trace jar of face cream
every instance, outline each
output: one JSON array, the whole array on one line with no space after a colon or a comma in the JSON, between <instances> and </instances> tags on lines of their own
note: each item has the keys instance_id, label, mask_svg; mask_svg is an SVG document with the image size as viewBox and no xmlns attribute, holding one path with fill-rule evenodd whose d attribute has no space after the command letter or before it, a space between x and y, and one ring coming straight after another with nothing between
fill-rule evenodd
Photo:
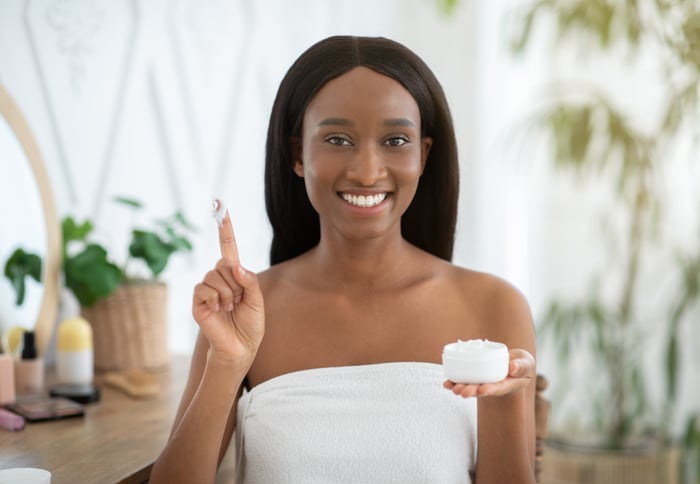
<instances>
[{"instance_id":1,"label":"jar of face cream","mask_svg":"<svg viewBox=\"0 0 700 484\"><path fill-rule=\"evenodd\" d=\"M447 379L456 383L471 383L475 384L497 382L504 379L508 375L509 361L509 354L507 346L501 343L478 339L473 339L466 341L459 340L455 343L451 343L444 346L442 357L443 369Z\"/></svg>"}]
</instances>

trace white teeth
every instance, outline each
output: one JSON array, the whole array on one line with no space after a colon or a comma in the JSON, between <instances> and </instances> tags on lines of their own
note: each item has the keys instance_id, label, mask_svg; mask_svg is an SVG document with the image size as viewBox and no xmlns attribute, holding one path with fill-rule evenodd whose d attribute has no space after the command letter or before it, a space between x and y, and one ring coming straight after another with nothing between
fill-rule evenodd
<instances>
[{"instance_id":1,"label":"white teeth","mask_svg":"<svg viewBox=\"0 0 700 484\"><path fill-rule=\"evenodd\" d=\"M347 202L353 205L361 207L372 207L377 205L383 201L387 197L387 193L383 193L374 195L359 195L359 196L346 193L342 193L342 198Z\"/></svg>"}]
</instances>

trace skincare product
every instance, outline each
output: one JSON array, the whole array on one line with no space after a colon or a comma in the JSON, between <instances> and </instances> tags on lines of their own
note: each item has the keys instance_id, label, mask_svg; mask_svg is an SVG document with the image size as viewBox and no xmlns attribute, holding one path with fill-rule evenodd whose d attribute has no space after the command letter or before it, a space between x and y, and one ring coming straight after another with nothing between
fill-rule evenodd
<instances>
[{"instance_id":1,"label":"skincare product","mask_svg":"<svg viewBox=\"0 0 700 484\"><path fill-rule=\"evenodd\" d=\"M37 468L8 468L0 470L0 483L15 484L50 484L52 473L46 470Z\"/></svg>"},{"instance_id":2,"label":"skincare product","mask_svg":"<svg viewBox=\"0 0 700 484\"><path fill-rule=\"evenodd\" d=\"M478 339L459 341L445 345L442 356L443 368L447 379L456 383L467 383L476 384L496 382L504 379L508 375L509 359L508 347L501 343Z\"/></svg>"},{"instance_id":3,"label":"skincare product","mask_svg":"<svg viewBox=\"0 0 700 484\"><path fill-rule=\"evenodd\" d=\"M15 382L16 392L17 396L34 395L41 393L43 388L44 372L43 358L38 355L35 343L35 335L34 331L25 331L23 335L23 345L20 355L20 359L15 362Z\"/></svg>"},{"instance_id":4,"label":"skincare product","mask_svg":"<svg viewBox=\"0 0 700 484\"><path fill-rule=\"evenodd\" d=\"M56 358L57 378L59 383L72 384L92 384L94 374L93 345L92 329L88 321L80 317L72 317L61 322L57 331L57 347Z\"/></svg>"},{"instance_id":5,"label":"skincare product","mask_svg":"<svg viewBox=\"0 0 700 484\"><path fill-rule=\"evenodd\" d=\"M10 354L0 352L0 405L15 402L15 388L14 365L14 360Z\"/></svg>"}]
</instances>

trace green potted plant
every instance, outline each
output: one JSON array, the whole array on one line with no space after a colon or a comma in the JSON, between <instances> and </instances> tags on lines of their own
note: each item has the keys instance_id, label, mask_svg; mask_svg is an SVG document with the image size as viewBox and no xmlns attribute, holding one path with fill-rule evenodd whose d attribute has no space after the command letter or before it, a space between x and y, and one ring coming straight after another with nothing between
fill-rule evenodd
<instances>
[{"instance_id":1,"label":"green potted plant","mask_svg":"<svg viewBox=\"0 0 700 484\"><path fill-rule=\"evenodd\" d=\"M678 396L683 352L698 351L700 343L682 338L682 329L696 318L700 294L700 241L691 249L669 241L672 236L665 232L663 190L660 181L683 142L699 134L697 119L700 114L700 5L696 2L621 2L574 0L564 2L541 0L529 2L518 16L513 43L514 52L523 53L531 43L536 26L549 25L559 34L551 51L574 47L576 52L590 61L614 52L633 64L643 51L645 58L656 56L663 79L665 94L658 123L644 130L636 125L615 96L621 93L587 78L568 79L549 91L546 107L528 123L548 135L554 165L583 182L603 187L613 200L613 206L604 209L599 237L608 241L611 252L606 263L592 278L589 291L572 300L554 296L538 328L538 353L556 352L559 371L567 377L552 379L553 420L544 469L545 479L590 482L642 483L679 482L678 448L685 448L684 482L690 482L700 459L699 405L686 415L679 415ZM652 277L677 289L650 294L643 278L649 276L652 261L667 260L666 271ZM664 341L658 360L651 363L644 350L651 341ZM573 350L589 355L584 368L576 368ZM566 405L575 400L585 403L590 418L581 419L580 408ZM663 396L653 396L652 387L663 388ZM568 408L572 413L561 418ZM649 380L658 376L662 382Z\"/></svg>"},{"instance_id":2,"label":"green potted plant","mask_svg":"<svg viewBox=\"0 0 700 484\"><path fill-rule=\"evenodd\" d=\"M171 255L192 250L192 246L186 234L194 230L180 211L166 219L156 220L150 229L134 228L131 232L127 258L121 266L110 260L107 249L93 240L93 223L88 219L79 224L71 217L65 217L62 222L63 244L62 264L65 285L75 296L81 307L81 315L92 324L95 350L95 366L96 370L149 369L159 369L168 365L166 322L167 286L157 278L167 266ZM139 201L127 198L117 197L115 201L134 211L142 210L143 206ZM132 267L135 262L140 263L142 275L138 277Z\"/></svg>"}]
</instances>

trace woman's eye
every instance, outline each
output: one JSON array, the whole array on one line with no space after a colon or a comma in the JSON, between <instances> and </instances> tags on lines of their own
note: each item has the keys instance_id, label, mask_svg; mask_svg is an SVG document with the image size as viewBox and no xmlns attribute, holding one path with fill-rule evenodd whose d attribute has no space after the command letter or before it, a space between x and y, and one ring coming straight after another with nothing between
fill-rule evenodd
<instances>
[{"instance_id":1,"label":"woman's eye","mask_svg":"<svg viewBox=\"0 0 700 484\"><path fill-rule=\"evenodd\" d=\"M402 146L409 142L408 138L402 137L391 137L385 141L385 145L386 144L393 147L397 147Z\"/></svg>"},{"instance_id":2,"label":"woman's eye","mask_svg":"<svg viewBox=\"0 0 700 484\"><path fill-rule=\"evenodd\" d=\"M342 146L350 146L351 142L347 139L341 136L333 135L335 136L330 136L326 138L327 142L333 145Z\"/></svg>"}]
</instances>

